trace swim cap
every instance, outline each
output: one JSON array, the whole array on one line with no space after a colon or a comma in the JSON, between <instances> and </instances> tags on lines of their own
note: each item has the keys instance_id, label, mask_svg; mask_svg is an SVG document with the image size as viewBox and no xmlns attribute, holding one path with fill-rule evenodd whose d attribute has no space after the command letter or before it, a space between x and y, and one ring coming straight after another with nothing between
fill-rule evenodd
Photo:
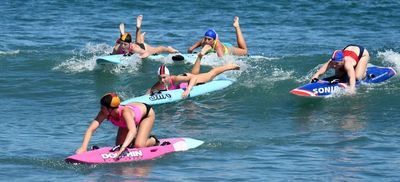
<instances>
[{"instance_id":1,"label":"swim cap","mask_svg":"<svg viewBox=\"0 0 400 182\"><path fill-rule=\"evenodd\" d=\"M170 73L167 67L163 64L159 67L159 68L157 72L158 76L159 76L164 74L169 75Z\"/></svg>"},{"instance_id":2,"label":"swim cap","mask_svg":"<svg viewBox=\"0 0 400 182\"><path fill-rule=\"evenodd\" d=\"M132 38L130 33L124 33L126 34L122 34L120 38L121 41L131 43L132 42Z\"/></svg>"},{"instance_id":3,"label":"swim cap","mask_svg":"<svg viewBox=\"0 0 400 182\"><path fill-rule=\"evenodd\" d=\"M101 105L106 107L109 108L117 108L120 104L120 98L114 93L108 93L106 94L101 98L100 103Z\"/></svg>"},{"instance_id":4,"label":"swim cap","mask_svg":"<svg viewBox=\"0 0 400 182\"><path fill-rule=\"evenodd\" d=\"M343 61L343 56L344 58L343 53L341 50L335 50L332 55L331 59L333 60L331 61L339 62Z\"/></svg>"},{"instance_id":5,"label":"swim cap","mask_svg":"<svg viewBox=\"0 0 400 182\"><path fill-rule=\"evenodd\" d=\"M217 34L215 30L211 29L209 29L205 32L204 36L207 36L213 38L215 40L217 38Z\"/></svg>"}]
</instances>

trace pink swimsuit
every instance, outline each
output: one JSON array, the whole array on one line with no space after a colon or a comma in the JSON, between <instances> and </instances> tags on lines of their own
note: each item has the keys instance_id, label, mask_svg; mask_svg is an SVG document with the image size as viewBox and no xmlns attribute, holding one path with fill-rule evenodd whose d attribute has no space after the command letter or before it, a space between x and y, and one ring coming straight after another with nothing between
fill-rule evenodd
<instances>
[{"instance_id":1,"label":"pink swimsuit","mask_svg":"<svg viewBox=\"0 0 400 182\"><path fill-rule=\"evenodd\" d=\"M170 80L170 84L168 88L167 89L164 84L164 87L164 88L168 90L172 90L179 89L179 87L174 84L171 78Z\"/></svg>"},{"instance_id":2,"label":"pink swimsuit","mask_svg":"<svg viewBox=\"0 0 400 182\"><path fill-rule=\"evenodd\" d=\"M164 84L164 89L169 90L183 89L187 87L188 85L188 83L187 82L183 82L178 85L178 86L173 83L172 79L170 79L170 87L166 88Z\"/></svg>"},{"instance_id":3,"label":"pink swimsuit","mask_svg":"<svg viewBox=\"0 0 400 182\"><path fill-rule=\"evenodd\" d=\"M125 54L125 52L121 45L119 47L119 53L117 54ZM131 48L131 43L129 43L129 47L128 50L129 52L127 53L132 52L133 54L133 50ZM121 42L122 41L118 38L116 41L116 44L120 44Z\"/></svg>"},{"instance_id":4,"label":"pink swimsuit","mask_svg":"<svg viewBox=\"0 0 400 182\"><path fill-rule=\"evenodd\" d=\"M126 122L122 115L122 110L126 107L130 108L134 113L135 114L134 118L135 124L136 126L140 124L142 118L142 114L139 108L139 107L131 105L127 105L123 106L120 105L118 108L118 112L119 116L118 115L119 120L115 120L114 118L110 117L107 119L109 120L115 125L119 127L125 128L127 127Z\"/></svg>"}]
</instances>

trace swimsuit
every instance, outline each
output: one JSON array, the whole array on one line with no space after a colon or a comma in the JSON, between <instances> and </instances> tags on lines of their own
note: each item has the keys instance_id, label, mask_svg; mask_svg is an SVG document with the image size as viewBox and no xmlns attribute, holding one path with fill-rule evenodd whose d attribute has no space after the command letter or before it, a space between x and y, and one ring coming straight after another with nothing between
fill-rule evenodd
<instances>
[{"instance_id":1,"label":"swimsuit","mask_svg":"<svg viewBox=\"0 0 400 182\"><path fill-rule=\"evenodd\" d=\"M173 90L178 89L180 88L176 85L174 83L171 78L170 81L169 87L166 87L166 85L164 85L164 89L167 90Z\"/></svg>"},{"instance_id":2,"label":"swimsuit","mask_svg":"<svg viewBox=\"0 0 400 182\"><path fill-rule=\"evenodd\" d=\"M170 84L168 85L170 85L167 89L164 84L164 90L170 90L183 89L188 88L186 87L190 84L187 82L182 82L178 85L174 84L175 83L171 80L173 79L170 79ZM185 72L184 74L180 74L179 76L187 76L187 75ZM202 84L203 83L200 83L196 85Z\"/></svg>"},{"instance_id":3,"label":"swimsuit","mask_svg":"<svg viewBox=\"0 0 400 182\"><path fill-rule=\"evenodd\" d=\"M145 47L144 43L139 43L135 42L135 44L139 46L141 49L146 50ZM121 45L119 47L119 54L125 54L125 51ZM132 44L130 42L129 44L128 53L134 53L134 51L132 50L130 45ZM118 42L116 43L122 43L120 42L116 41Z\"/></svg>"},{"instance_id":4,"label":"swimsuit","mask_svg":"<svg viewBox=\"0 0 400 182\"><path fill-rule=\"evenodd\" d=\"M135 42L136 46L137 45L144 50L146 50L145 47L144 43L141 43Z\"/></svg>"},{"instance_id":5,"label":"swimsuit","mask_svg":"<svg viewBox=\"0 0 400 182\"><path fill-rule=\"evenodd\" d=\"M359 61L363 55L365 48L361 46L353 44L350 44L348 45L342 49L344 56L344 57L348 56L352 58L356 61L356 65L353 67L356 67ZM347 74L344 68L345 67L342 67L337 70L339 71L345 73L340 76L336 75L324 79L324 80L331 81L334 79L339 79L341 83L342 82L347 82L349 79ZM358 47L360 51L359 50L359 55L356 54L356 52L348 50L345 49L350 46L354 46Z\"/></svg>"},{"instance_id":6,"label":"swimsuit","mask_svg":"<svg viewBox=\"0 0 400 182\"><path fill-rule=\"evenodd\" d=\"M363 55L365 48L361 46L353 44L349 44L351 45L348 45L344 48L343 48L342 52L343 50L344 57L348 56L352 58L356 61L357 64L355 65L357 65L359 61ZM357 55L354 51L346 50L347 46L348 47L350 46L354 46L358 47L360 51L359 50L359 54L357 57Z\"/></svg>"},{"instance_id":7,"label":"swimsuit","mask_svg":"<svg viewBox=\"0 0 400 182\"><path fill-rule=\"evenodd\" d=\"M228 47L232 47L232 44L228 43L221 43L224 49L224 55L230 54L229 53ZM216 52L215 49L215 48L217 44L218 40L215 40L211 50L208 52Z\"/></svg>"},{"instance_id":8,"label":"swimsuit","mask_svg":"<svg viewBox=\"0 0 400 182\"><path fill-rule=\"evenodd\" d=\"M119 47L119 54L125 54L125 51L121 45ZM135 51L132 50L130 45L132 44L130 43L129 42L128 53L132 53Z\"/></svg>"},{"instance_id":9,"label":"swimsuit","mask_svg":"<svg viewBox=\"0 0 400 182\"><path fill-rule=\"evenodd\" d=\"M146 108L146 112L142 117L142 114L139 107L138 106L130 105L121 106L121 104L118 108L118 116L119 120L117 120L111 117L108 118L113 124L119 127L125 128L127 127L126 122L122 115L122 112L125 107L127 107L133 111L135 115L134 118L135 125L138 126L142 120L143 118L147 118L150 110L152 107L144 103L142 104L144 104Z\"/></svg>"}]
</instances>

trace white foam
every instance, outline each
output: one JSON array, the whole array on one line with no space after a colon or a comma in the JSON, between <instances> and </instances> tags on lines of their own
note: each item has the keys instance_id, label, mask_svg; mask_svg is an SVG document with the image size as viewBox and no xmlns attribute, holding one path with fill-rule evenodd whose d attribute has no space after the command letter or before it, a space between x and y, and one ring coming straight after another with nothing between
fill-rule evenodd
<instances>
[{"instance_id":1,"label":"white foam","mask_svg":"<svg viewBox=\"0 0 400 182\"><path fill-rule=\"evenodd\" d=\"M95 59L94 57L90 58L81 57L75 56L71 57L73 58L69 58L69 59L54 67L53 70L61 70L67 72L79 72L90 71L94 69L95 67Z\"/></svg>"},{"instance_id":2,"label":"white foam","mask_svg":"<svg viewBox=\"0 0 400 182\"><path fill-rule=\"evenodd\" d=\"M66 60L53 68L53 70L59 70L67 72L79 72L90 71L94 70L96 66L96 61L95 63L96 58L100 55L108 54L112 49L112 47L106 44L97 44L87 43L83 49L79 50L73 50L73 52L74 56Z\"/></svg>"},{"instance_id":3,"label":"white foam","mask_svg":"<svg viewBox=\"0 0 400 182\"><path fill-rule=\"evenodd\" d=\"M74 56L55 66L52 70L59 70L67 72L79 72L92 71L97 68L96 60L99 56L103 56L108 54L112 51L112 47L106 44L97 44L87 43L83 49L79 50L74 50L73 52ZM106 67L104 70L115 74L126 73L126 72L131 73L136 73L140 66L142 61L139 57L135 56L129 56L131 57L122 58L122 63L118 65Z\"/></svg>"},{"instance_id":4,"label":"white foam","mask_svg":"<svg viewBox=\"0 0 400 182\"><path fill-rule=\"evenodd\" d=\"M0 51L0 55L13 55L21 53L20 52L20 50L11 50L9 51Z\"/></svg>"},{"instance_id":5,"label":"white foam","mask_svg":"<svg viewBox=\"0 0 400 182\"><path fill-rule=\"evenodd\" d=\"M282 68L275 66L277 65L272 65L268 68L263 65L257 65L250 68L251 67L249 67L245 74L248 74L248 79L244 81L243 85L248 88L253 88L257 87L266 88L271 88L278 82L291 79L293 78L294 71L290 70L285 70Z\"/></svg>"},{"instance_id":6,"label":"white foam","mask_svg":"<svg viewBox=\"0 0 400 182\"><path fill-rule=\"evenodd\" d=\"M331 93L330 95L326 96L326 98L339 98L343 96L349 95L349 90L344 88L338 88L340 89L336 89L332 92Z\"/></svg>"},{"instance_id":7,"label":"white foam","mask_svg":"<svg viewBox=\"0 0 400 182\"><path fill-rule=\"evenodd\" d=\"M387 50L383 52L378 52L378 58L380 58L385 62L387 62L394 65L397 72L400 70L400 53L396 52L392 50Z\"/></svg>"}]
</instances>

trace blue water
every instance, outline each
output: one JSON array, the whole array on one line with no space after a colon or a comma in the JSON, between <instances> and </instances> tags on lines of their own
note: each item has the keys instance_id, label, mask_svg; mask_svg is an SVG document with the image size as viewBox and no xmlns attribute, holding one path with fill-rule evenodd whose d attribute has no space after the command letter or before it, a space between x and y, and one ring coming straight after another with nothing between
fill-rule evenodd
<instances>
[{"instance_id":1,"label":"blue water","mask_svg":"<svg viewBox=\"0 0 400 182\"><path fill-rule=\"evenodd\" d=\"M400 168L400 115L398 111L400 99L400 80L397 76L382 84L359 88L356 95L335 97L324 99L305 99L288 94L290 90L307 82L318 66L328 59L331 52L350 43L362 44L371 54L371 63L380 66L390 66L400 72L400 2L391 0L383 1L270 1L220 1L212 2L195 1L3 1L0 5L0 97L1 110L0 139L2 150L0 157L0 181L120 181L124 180L155 181L398 181ZM238 16L249 50L250 57L237 60L228 56L224 62L236 62L242 66L241 70L225 74L237 80L233 85L221 91L176 103L155 106L156 120L153 133L160 137L191 137L205 142L201 147L184 152L174 153L155 160L124 164L88 166L66 164L63 160L81 145L84 132L99 110L99 99L105 92L114 91L126 99L143 94L156 80L155 72L161 63L157 61L140 61L107 70L95 65L95 58L110 52L114 42L119 37L118 28L119 22L125 22L128 31L134 31L136 18L140 14L144 15L142 28L146 33L146 42L152 45L171 45L184 53L209 28L214 28L223 42L236 43L232 21L234 16ZM109 123L104 123L93 136L91 144L105 146L114 144L116 128ZM171 65L170 71L177 74L190 70L191 65ZM207 71L211 67L205 66L201 71Z\"/></svg>"}]
</instances>

